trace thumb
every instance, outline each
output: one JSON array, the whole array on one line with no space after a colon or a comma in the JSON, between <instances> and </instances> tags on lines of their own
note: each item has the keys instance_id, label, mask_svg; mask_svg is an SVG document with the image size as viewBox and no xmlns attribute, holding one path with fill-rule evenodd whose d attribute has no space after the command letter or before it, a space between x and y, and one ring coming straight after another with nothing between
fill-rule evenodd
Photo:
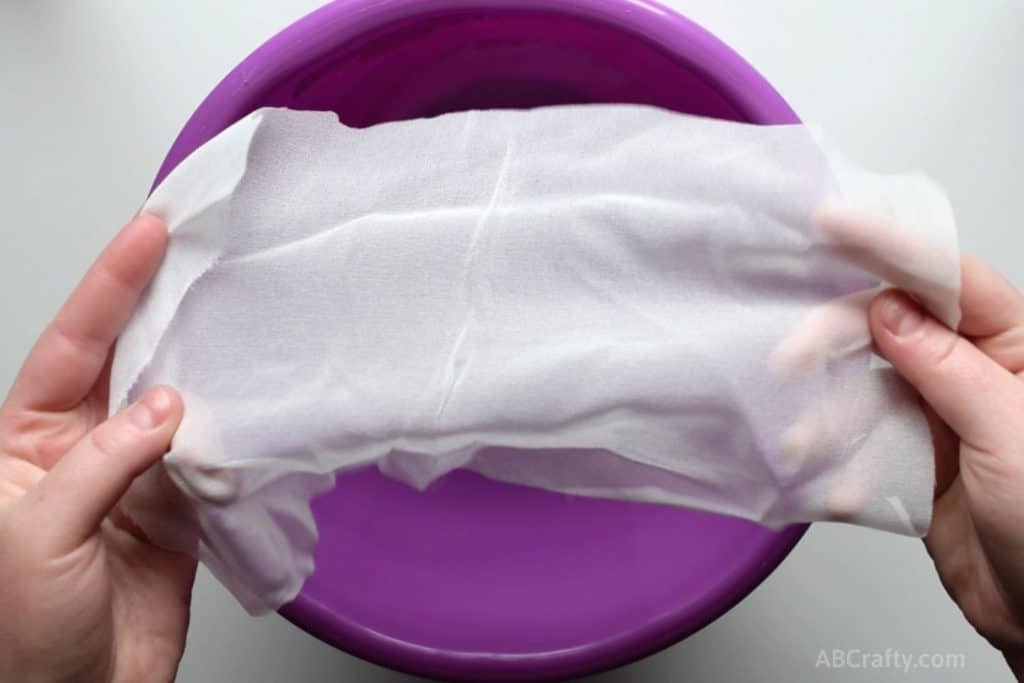
<instances>
[{"instance_id":1,"label":"thumb","mask_svg":"<svg viewBox=\"0 0 1024 683\"><path fill-rule=\"evenodd\" d=\"M1020 445L1024 440L1018 417L1024 413L1024 383L964 338L930 318L904 294L892 291L880 295L870 306L871 330L880 351L960 437L960 477L970 519L1000 589L1017 609L1024 610L1024 594L1019 583L1024 570L1020 530L1024 522L1019 502L1024 485L1024 459ZM942 516L937 506L936 519L952 520L939 529L934 524L929 536L932 556L960 557L964 554L962 518Z\"/></svg>"},{"instance_id":2,"label":"thumb","mask_svg":"<svg viewBox=\"0 0 1024 683\"><path fill-rule=\"evenodd\" d=\"M23 499L30 517L46 523L40 529L49 547L58 551L68 551L78 546L96 532L100 524L135 479L167 451L184 412L180 397L169 387L157 387L150 390L136 402L98 426L77 443Z\"/></svg>"},{"instance_id":3,"label":"thumb","mask_svg":"<svg viewBox=\"0 0 1024 683\"><path fill-rule=\"evenodd\" d=\"M982 453L991 454L1013 452L1016 446L1012 428L1024 410L1024 384L971 343L924 312L918 304L901 291L889 290L876 297L869 309L871 332L879 351L934 409L944 422L957 433L963 443Z\"/></svg>"}]
</instances>

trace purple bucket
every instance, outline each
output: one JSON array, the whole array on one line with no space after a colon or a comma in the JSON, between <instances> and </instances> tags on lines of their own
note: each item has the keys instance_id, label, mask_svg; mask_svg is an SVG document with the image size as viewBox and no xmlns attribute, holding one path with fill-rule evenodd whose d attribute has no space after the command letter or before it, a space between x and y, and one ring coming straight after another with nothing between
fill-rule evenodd
<instances>
[{"instance_id":1,"label":"purple bucket","mask_svg":"<svg viewBox=\"0 0 1024 683\"><path fill-rule=\"evenodd\" d=\"M578 498L492 482L469 472L453 472L421 494L370 469L343 475L335 490L314 502L321 538L316 555L316 572L281 614L322 640L385 666L435 678L471 680L526 680L575 676L620 665L672 644L714 620L745 596L777 566L804 533L804 525L773 532L740 520L661 506ZM156 182L200 144L261 105L336 111L346 124L358 126L474 108L519 107L588 102L644 103L693 114L764 124L796 123L795 113L757 72L721 42L688 20L647 0L339 0L309 15L266 42L221 82L188 121L163 163Z\"/></svg>"}]
</instances>

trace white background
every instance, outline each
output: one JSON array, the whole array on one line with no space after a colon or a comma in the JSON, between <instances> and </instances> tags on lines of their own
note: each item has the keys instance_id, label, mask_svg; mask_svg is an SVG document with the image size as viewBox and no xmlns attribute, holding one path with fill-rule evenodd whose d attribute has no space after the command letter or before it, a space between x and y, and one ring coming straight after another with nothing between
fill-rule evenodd
<instances>
[{"instance_id":1,"label":"white background","mask_svg":"<svg viewBox=\"0 0 1024 683\"><path fill-rule=\"evenodd\" d=\"M269 36L320 4L315 0L130 1L0 0L0 321L0 388L8 386L30 344L102 246L140 205L166 149L195 106L226 72ZM879 170L924 169L946 186L957 211L964 247L1000 267L1019 286L1024 284L1022 221L1016 211L1024 168L1024 1L790 0L786 2L675 0L671 4L735 47L775 85L805 120L823 124L853 159ZM942 590L919 541L839 525L815 525L777 572L739 606L698 634L660 654L594 681L1011 680L1000 656L974 633ZM181 681L403 681L412 680L334 650L275 616L251 620L205 572L199 574L189 643L180 672ZM966 671L831 670L814 667L820 650L833 648L912 653L964 653Z\"/></svg>"}]
</instances>

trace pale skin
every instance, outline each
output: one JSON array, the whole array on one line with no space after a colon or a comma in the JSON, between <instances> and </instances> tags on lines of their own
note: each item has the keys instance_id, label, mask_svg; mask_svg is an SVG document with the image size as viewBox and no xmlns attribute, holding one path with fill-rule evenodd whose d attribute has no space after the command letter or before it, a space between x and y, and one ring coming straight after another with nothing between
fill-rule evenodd
<instances>
[{"instance_id":1,"label":"pale skin","mask_svg":"<svg viewBox=\"0 0 1024 683\"><path fill-rule=\"evenodd\" d=\"M116 416L106 419L110 358L115 341L160 262L168 240L163 221L144 214L133 219L102 254L31 351L0 410L0 681L165 681L173 679L184 648L195 560L152 546L118 510L118 503L131 481L166 452L185 409L173 389L157 386ZM1024 460L1024 326L1024 297L994 270L966 256L962 262L961 325L956 333L929 316L913 298L891 289L873 298L868 317L877 349L921 394L933 427L938 478L933 522L925 543L943 584L973 627L1003 653L1018 678L1024 676Z\"/></svg>"},{"instance_id":2,"label":"pale skin","mask_svg":"<svg viewBox=\"0 0 1024 683\"><path fill-rule=\"evenodd\" d=\"M116 339L161 260L168 239L163 221L149 215L132 220L105 250L32 349L0 410L0 681L172 681L184 648L196 561L161 549L145 541L115 508L130 482L165 452L184 413L180 398L170 389L156 388L118 415L106 420L110 354Z\"/></svg>"}]
</instances>

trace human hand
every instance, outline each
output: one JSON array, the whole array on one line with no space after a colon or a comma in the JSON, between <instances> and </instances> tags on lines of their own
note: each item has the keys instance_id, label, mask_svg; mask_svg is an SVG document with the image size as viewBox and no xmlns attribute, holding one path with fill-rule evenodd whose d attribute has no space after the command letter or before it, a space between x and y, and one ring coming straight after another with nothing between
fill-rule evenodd
<instances>
[{"instance_id":1,"label":"human hand","mask_svg":"<svg viewBox=\"0 0 1024 683\"><path fill-rule=\"evenodd\" d=\"M34 346L0 411L0 680L21 682L65 680L172 681L184 647L196 561L151 545L117 509L117 503L133 479L164 454L184 414L181 400L171 388L155 387L133 405L106 421L111 348L162 258L167 242L166 226L155 216L139 215L108 246Z\"/></svg>"},{"instance_id":2,"label":"human hand","mask_svg":"<svg viewBox=\"0 0 1024 683\"><path fill-rule=\"evenodd\" d=\"M925 542L944 586L975 629L1003 652L1018 678L1024 678L1024 504L1024 356L1024 297L996 271L970 256L959 256L940 244L875 217L830 204L815 216L815 228L850 262L900 288L857 292L819 307L780 344L772 361L788 371L822 361L836 351L858 347L873 338L876 348L921 395L935 450L936 491L931 524ZM832 432L811 410L807 426L799 423L792 431L810 439ZM951 311L948 303L957 301L949 274L959 271L959 311ZM950 321L960 317L956 333L933 317L928 310ZM844 425L857 416L833 416Z\"/></svg>"},{"instance_id":3,"label":"human hand","mask_svg":"<svg viewBox=\"0 0 1024 683\"><path fill-rule=\"evenodd\" d=\"M942 583L972 626L1004 655L1018 679L1024 678L1024 445L1024 297L997 272L970 256L961 258L961 322L956 332L937 322L906 294L890 290L880 295L870 304L870 327L878 349L927 402L935 446L937 484L932 523L925 541Z\"/></svg>"}]
</instances>

